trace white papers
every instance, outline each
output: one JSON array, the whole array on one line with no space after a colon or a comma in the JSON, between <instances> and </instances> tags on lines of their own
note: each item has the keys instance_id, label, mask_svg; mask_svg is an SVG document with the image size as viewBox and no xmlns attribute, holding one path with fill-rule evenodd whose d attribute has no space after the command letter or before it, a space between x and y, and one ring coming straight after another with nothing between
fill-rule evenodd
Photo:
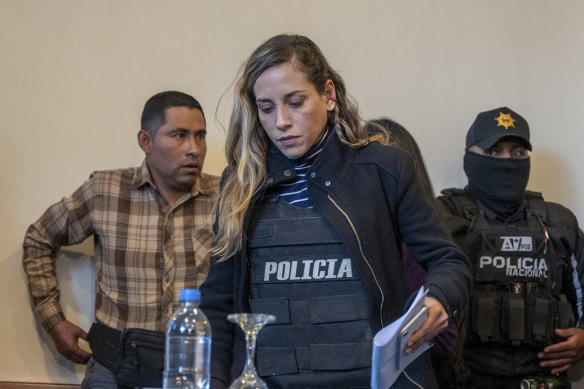
<instances>
[{"instance_id":1,"label":"white papers","mask_svg":"<svg viewBox=\"0 0 584 389\"><path fill-rule=\"evenodd\" d=\"M424 298L427 292L421 287L418 291L415 298L407 312L401 317L378 332L373 339L373 345L371 379L371 385L372 389L389 389L401 373L409 364L431 346L427 343L421 346L410 355L406 355L404 351L407 340L416 329L424 322L427 315L424 304Z\"/></svg>"}]
</instances>

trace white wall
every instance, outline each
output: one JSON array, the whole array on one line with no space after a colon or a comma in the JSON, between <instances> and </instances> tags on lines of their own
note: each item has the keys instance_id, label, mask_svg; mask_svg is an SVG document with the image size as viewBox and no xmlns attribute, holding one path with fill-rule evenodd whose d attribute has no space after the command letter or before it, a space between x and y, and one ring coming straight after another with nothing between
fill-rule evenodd
<instances>
[{"instance_id":1,"label":"white wall","mask_svg":"<svg viewBox=\"0 0 584 389\"><path fill-rule=\"evenodd\" d=\"M227 90L217 115L225 123L229 113L230 85L239 66L255 47L275 33L294 32L312 37L345 80L367 118L387 115L399 121L417 137L436 189L465 184L462 161L465 133L478 112L506 105L523 115L531 126L534 149L530 189L545 191L546 198L568 206L584 224L584 193L582 141L584 94L584 2L573 0L558 2L540 0L488 1L459 0L375 1L321 0L271 1L267 0L181 1L131 0L70 1L0 0L0 228L0 288L3 302L0 306L0 380L78 382L82 371L57 354L48 337L33 319L20 262L22 237L27 227L52 203L73 191L93 170L138 165L143 157L135 138L142 106L148 97L161 90L178 89L195 95L205 107L210 132L206 171L219 174L223 167L223 132L213 116L220 99ZM58 261L65 309L69 318L87 328L92 321L93 284L89 242L68 252Z\"/></svg>"}]
</instances>

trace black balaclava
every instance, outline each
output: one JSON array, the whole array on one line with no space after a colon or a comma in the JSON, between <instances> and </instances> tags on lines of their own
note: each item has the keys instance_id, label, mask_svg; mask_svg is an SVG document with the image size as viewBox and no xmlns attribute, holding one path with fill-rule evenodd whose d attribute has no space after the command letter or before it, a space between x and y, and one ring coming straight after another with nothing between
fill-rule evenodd
<instances>
[{"instance_id":1,"label":"black balaclava","mask_svg":"<svg viewBox=\"0 0 584 389\"><path fill-rule=\"evenodd\" d=\"M464 170L468 179L468 189L472 197L477 200L488 209L496 214L498 218L505 220L514 214L522 203L524 193L528 182L530 171L530 158L520 159L490 157L466 150L464 158Z\"/></svg>"}]
</instances>

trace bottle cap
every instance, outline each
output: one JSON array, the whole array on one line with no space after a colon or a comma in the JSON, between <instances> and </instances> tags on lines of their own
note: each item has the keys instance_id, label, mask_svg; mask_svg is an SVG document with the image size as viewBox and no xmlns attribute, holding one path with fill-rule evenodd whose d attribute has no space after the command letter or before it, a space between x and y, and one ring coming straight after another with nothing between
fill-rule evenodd
<instances>
[{"instance_id":1,"label":"bottle cap","mask_svg":"<svg viewBox=\"0 0 584 389\"><path fill-rule=\"evenodd\" d=\"M190 301L188 302L196 301L200 301L200 296L201 298L200 291L197 289L183 289L180 291L179 300L181 302L185 302Z\"/></svg>"}]
</instances>

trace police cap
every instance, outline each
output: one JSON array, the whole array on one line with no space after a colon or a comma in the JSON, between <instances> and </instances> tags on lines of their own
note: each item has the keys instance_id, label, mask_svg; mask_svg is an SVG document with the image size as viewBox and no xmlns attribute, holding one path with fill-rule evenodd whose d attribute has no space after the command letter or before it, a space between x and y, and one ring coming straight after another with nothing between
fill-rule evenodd
<instances>
[{"instance_id":1,"label":"police cap","mask_svg":"<svg viewBox=\"0 0 584 389\"><path fill-rule=\"evenodd\" d=\"M479 113L469 130L466 137L466 147L468 148L475 145L483 149L486 149L491 147L504 137L516 137L528 150L532 151L529 128L527 121L520 115L505 106L500 108L480 113Z\"/></svg>"}]
</instances>

